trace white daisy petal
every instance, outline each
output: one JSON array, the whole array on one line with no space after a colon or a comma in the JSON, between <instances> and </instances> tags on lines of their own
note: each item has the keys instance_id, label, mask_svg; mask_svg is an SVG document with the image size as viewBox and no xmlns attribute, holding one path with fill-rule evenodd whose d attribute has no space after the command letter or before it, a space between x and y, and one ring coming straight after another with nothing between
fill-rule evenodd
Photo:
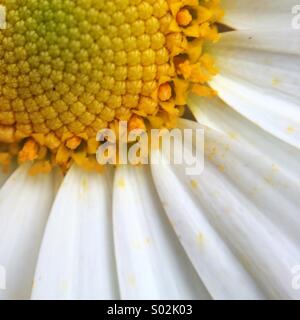
<instances>
[{"instance_id":1,"label":"white daisy petal","mask_svg":"<svg viewBox=\"0 0 300 320\"><path fill-rule=\"evenodd\" d=\"M222 74L231 74L265 89L265 93L272 95L278 93L289 95L295 99L300 98L299 86L300 84L300 40L300 31L273 31L239 31L224 33L219 43L214 46L214 52L218 66Z\"/></svg>"},{"instance_id":2,"label":"white daisy petal","mask_svg":"<svg viewBox=\"0 0 300 320\"><path fill-rule=\"evenodd\" d=\"M188 105L198 122L210 128L212 128L226 135L230 138L241 143L246 147L255 148L260 152L259 158L263 157L280 167L289 173L290 177L300 180L300 164L299 160L300 156L300 150L274 137L244 117L226 104L219 98L201 98L192 94L189 98ZM183 119L181 127L186 125ZM187 125L191 125L189 121Z\"/></svg>"},{"instance_id":3,"label":"white daisy petal","mask_svg":"<svg viewBox=\"0 0 300 320\"><path fill-rule=\"evenodd\" d=\"M219 99L203 99L196 97L191 97L189 103L190 108L197 119L200 123L215 129L225 134L227 138L223 136L219 136L219 143L216 145L217 137L213 141L207 137L207 141L210 141L211 146L211 150L219 150L211 160L220 168L226 168L226 174L236 185L243 194L248 198L270 219L290 237L299 244L300 242L300 218L299 211L300 203L298 194L300 177L300 150L293 147L273 137L243 117L226 105ZM242 144L245 151L241 152L239 149L233 150L229 153L224 151L228 146L228 139L234 142ZM250 158L258 159L256 166L248 165Z\"/></svg>"},{"instance_id":4,"label":"white daisy petal","mask_svg":"<svg viewBox=\"0 0 300 320\"><path fill-rule=\"evenodd\" d=\"M127 299L206 299L210 296L201 282L170 227L152 183L150 171L145 167L134 167L126 166L117 168L115 179L113 207L114 207L114 230L117 262L121 293L122 298Z\"/></svg>"},{"instance_id":5,"label":"white daisy petal","mask_svg":"<svg viewBox=\"0 0 300 320\"><path fill-rule=\"evenodd\" d=\"M254 59L254 63L257 59L261 66L270 72L270 65L276 67L275 71L281 71L285 69L290 70L294 70L292 67L300 68L298 65L294 64L295 60L290 61L288 58L284 62L282 55L295 55L292 58L296 59L300 55L299 30L270 30L260 29L258 30L241 30L222 33L219 41L213 47L214 51L222 53L228 57L226 64L233 66L233 59L240 63L240 60ZM262 55L266 53L273 54L274 56L270 58ZM260 77L264 77L264 74L256 74L252 73L253 76ZM262 62L264 57L268 62L265 66ZM243 75L243 72L237 68L236 71ZM235 56L230 56L229 49ZM297 76L295 71L293 76ZM289 78L284 80L289 81ZM245 63L248 61L242 61Z\"/></svg>"},{"instance_id":6,"label":"white daisy petal","mask_svg":"<svg viewBox=\"0 0 300 320\"><path fill-rule=\"evenodd\" d=\"M300 51L299 33L293 32L285 33L276 33L260 32L256 33L244 32L233 32L224 35L215 52L220 73L209 83L217 91L220 98L241 114L278 138L300 148L300 96L298 88L300 87L300 55L294 53ZM286 46L277 44L282 43L282 39L287 39ZM289 42L295 52L288 52Z\"/></svg>"},{"instance_id":7,"label":"white daisy petal","mask_svg":"<svg viewBox=\"0 0 300 320\"><path fill-rule=\"evenodd\" d=\"M69 171L58 193L49 218L41 248L36 271L32 299L114 299L118 298L115 275L115 266L113 254L113 247L111 217L111 193L110 180L107 174L101 174L87 173L73 165Z\"/></svg>"},{"instance_id":8,"label":"white daisy petal","mask_svg":"<svg viewBox=\"0 0 300 320\"><path fill-rule=\"evenodd\" d=\"M194 198L190 188L196 187L191 179L187 185L176 176L176 169L167 164L152 165L152 172L156 186L166 211L179 238L202 280L214 299L258 299L263 298L263 295L237 258L233 254L207 219L205 210L198 201Z\"/></svg>"},{"instance_id":9,"label":"white daisy petal","mask_svg":"<svg viewBox=\"0 0 300 320\"><path fill-rule=\"evenodd\" d=\"M176 173L182 183L186 185L197 198L209 220L252 276L256 279L258 284L270 298L299 298L299 292L292 288L292 268L300 262L299 238L297 231L299 227L299 200L297 196L297 190L299 190L299 182L295 180L279 167L275 169L262 152L259 156L256 149L238 142L212 130L206 129L206 155L207 159L205 170L201 176L187 177L184 173L183 168L178 168ZM191 187L190 179L194 180L195 187Z\"/></svg>"},{"instance_id":10,"label":"white daisy petal","mask_svg":"<svg viewBox=\"0 0 300 320\"><path fill-rule=\"evenodd\" d=\"M0 299L28 299L30 295L36 262L41 241L44 229L53 199L53 180L51 174L43 175L43 174L33 177L28 174L29 165L22 165L13 173L1 189L0 194L0 265L6 269L6 290L0 290Z\"/></svg>"},{"instance_id":11,"label":"white daisy petal","mask_svg":"<svg viewBox=\"0 0 300 320\"><path fill-rule=\"evenodd\" d=\"M252 0L222 0L222 6L225 10L224 23L232 27L239 29L272 29L276 28L281 29L290 29L293 17L292 8L299 4L299 0L258 0L260 1Z\"/></svg>"}]
</instances>

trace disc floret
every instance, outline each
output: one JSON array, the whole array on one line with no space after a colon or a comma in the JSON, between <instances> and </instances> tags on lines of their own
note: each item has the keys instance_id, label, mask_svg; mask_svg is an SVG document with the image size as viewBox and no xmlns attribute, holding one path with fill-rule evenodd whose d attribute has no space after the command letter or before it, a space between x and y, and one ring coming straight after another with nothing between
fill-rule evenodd
<instances>
[{"instance_id":1,"label":"disc floret","mask_svg":"<svg viewBox=\"0 0 300 320\"><path fill-rule=\"evenodd\" d=\"M207 81L216 73L212 57L204 50L206 41L218 41L218 33L216 23L222 14L218 0L109 0L2 0L7 12L7 28L0 33L0 163L7 166L13 157L17 157L19 162L35 161L34 172L47 172L56 164L67 170L73 161L86 168L93 170L99 168L94 156L97 149L96 133L103 128L116 128L119 121L129 121L129 128L138 124L146 129L153 127L164 127L168 128L176 126L176 120L183 112L187 94L191 92L206 96L215 94L207 85Z\"/></svg>"}]
</instances>

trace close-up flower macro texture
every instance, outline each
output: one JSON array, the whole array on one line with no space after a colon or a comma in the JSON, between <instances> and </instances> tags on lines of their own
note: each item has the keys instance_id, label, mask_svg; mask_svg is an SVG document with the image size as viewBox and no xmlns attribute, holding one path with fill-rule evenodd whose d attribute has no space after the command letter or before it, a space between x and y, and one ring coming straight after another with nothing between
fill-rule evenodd
<instances>
[{"instance_id":1,"label":"close-up flower macro texture","mask_svg":"<svg viewBox=\"0 0 300 320\"><path fill-rule=\"evenodd\" d=\"M0 0L1 13L0 36L0 300L78 299L129 300L151 299L208 300L231 300L300 299L300 0ZM117 134L120 122L126 122L129 131L137 129L146 134L152 130L204 130L204 168L201 174L187 174L187 165L168 162L141 164L102 164L96 159L97 152L104 142L96 138L100 130L108 129ZM197 143L173 146L185 153L195 154ZM161 147L151 150L151 156L162 156Z\"/></svg>"}]
</instances>

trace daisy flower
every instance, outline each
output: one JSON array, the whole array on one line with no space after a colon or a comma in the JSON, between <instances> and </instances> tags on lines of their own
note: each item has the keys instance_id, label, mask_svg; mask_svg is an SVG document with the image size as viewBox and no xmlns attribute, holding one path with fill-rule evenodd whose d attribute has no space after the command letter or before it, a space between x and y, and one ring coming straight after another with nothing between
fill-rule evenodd
<instances>
[{"instance_id":1,"label":"daisy flower","mask_svg":"<svg viewBox=\"0 0 300 320\"><path fill-rule=\"evenodd\" d=\"M0 162L3 169L0 174L0 299L300 299L300 106L300 34L295 0L0 0L6 23L0 31ZM98 163L95 155L101 143L95 139L100 129L110 129L117 132L120 121L127 121L129 129L140 129L147 132L153 128L205 129L205 166L201 175L186 175L186 165L160 164L103 166ZM187 152L195 152L195 144Z\"/></svg>"}]
</instances>

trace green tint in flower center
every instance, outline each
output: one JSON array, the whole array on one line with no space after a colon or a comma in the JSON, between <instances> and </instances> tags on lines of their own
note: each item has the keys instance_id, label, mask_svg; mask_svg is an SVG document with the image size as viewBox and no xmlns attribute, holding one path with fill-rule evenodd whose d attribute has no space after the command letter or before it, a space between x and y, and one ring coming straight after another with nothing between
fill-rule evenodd
<instances>
[{"instance_id":1,"label":"green tint in flower center","mask_svg":"<svg viewBox=\"0 0 300 320\"><path fill-rule=\"evenodd\" d=\"M214 24L220 11L217 1L118 0L2 0L0 3L6 7L7 15L7 29L0 32L0 141L2 145L0 160L7 159L17 153L20 162L31 160L46 160L50 168L54 163L68 167L77 149L87 158L95 153L96 147L95 136L100 129L116 126L118 121L125 120L133 127L170 127L175 125L175 120L181 115L185 100L186 93L191 90L206 95L211 93L206 83L215 71L210 57L202 52L202 46L205 40L217 40L217 32Z\"/></svg>"}]
</instances>

